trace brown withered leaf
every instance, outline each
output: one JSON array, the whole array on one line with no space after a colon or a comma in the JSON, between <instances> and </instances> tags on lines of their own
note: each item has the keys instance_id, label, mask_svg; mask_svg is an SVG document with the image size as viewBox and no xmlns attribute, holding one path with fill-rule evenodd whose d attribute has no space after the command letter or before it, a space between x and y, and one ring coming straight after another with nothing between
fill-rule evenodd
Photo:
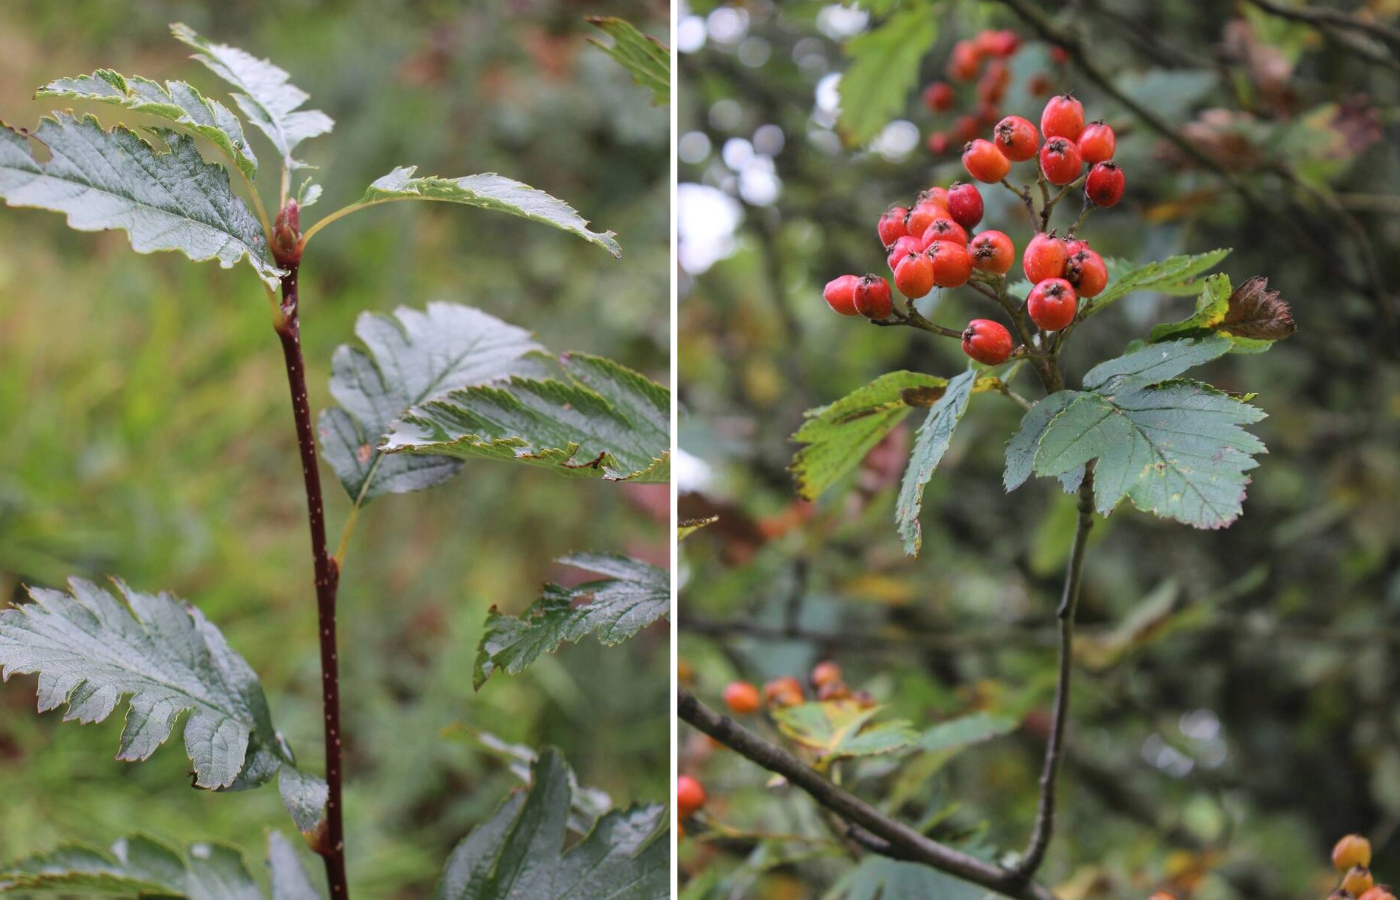
<instances>
[{"instance_id":1,"label":"brown withered leaf","mask_svg":"<svg viewBox=\"0 0 1400 900\"><path fill-rule=\"evenodd\" d=\"M1280 291L1268 290L1268 278L1261 276L1253 276L1232 292L1227 302L1227 311L1222 322L1223 330L1234 336L1260 340L1277 341L1288 337L1296 332L1297 327L1288 304L1280 298Z\"/></svg>"}]
</instances>

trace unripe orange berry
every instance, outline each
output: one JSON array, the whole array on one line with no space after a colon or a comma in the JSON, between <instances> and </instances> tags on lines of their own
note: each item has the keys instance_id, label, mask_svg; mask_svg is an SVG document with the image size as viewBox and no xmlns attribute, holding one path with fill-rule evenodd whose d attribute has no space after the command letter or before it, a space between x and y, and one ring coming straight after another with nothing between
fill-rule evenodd
<instances>
[{"instance_id":1,"label":"unripe orange berry","mask_svg":"<svg viewBox=\"0 0 1400 900\"><path fill-rule=\"evenodd\" d=\"M1153 894L1148 900L1178 900L1175 896L1167 892L1159 891Z\"/></svg>"},{"instance_id":2,"label":"unripe orange berry","mask_svg":"<svg viewBox=\"0 0 1400 900\"><path fill-rule=\"evenodd\" d=\"M681 819L688 818L703 807L706 801L706 794L699 781L687 775L680 775L677 781L677 810Z\"/></svg>"},{"instance_id":3,"label":"unripe orange berry","mask_svg":"<svg viewBox=\"0 0 1400 900\"><path fill-rule=\"evenodd\" d=\"M1371 864L1372 850L1369 841L1361 835L1353 834L1341 838L1334 847L1332 854L1332 862L1337 871L1345 873L1355 866L1366 868Z\"/></svg>"},{"instance_id":4,"label":"unripe orange berry","mask_svg":"<svg viewBox=\"0 0 1400 900\"><path fill-rule=\"evenodd\" d=\"M761 704L761 699L757 687L750 683L736 680L725 687L723 693L723 700L730 710L737 715L749 715L758 710Z\"/></svg>"},{"instance_id":5,"label":"unripe orange berry","mask_svg":"<svg viewBox=\"0 0 1400 900\"><path fill-rule=\"evenodd\" d=\"M840 681L842 677L841 669L835 662L828 660L817 663L811 673L811 682L819 688Z\"/></svg>"},{"instance_id":6,"label":"unripe orange berry","mask_svg":"<svg viewBox=\"0 0 1400 900\"><path fill-rule=\"evenodd\" d=\"M1343 877L1341 887L1353 896L1359 896L1364 894L1375 886L1375 882L1370 870L1362 866L1358 865L1348 870Z\"/></svg>"},{"instance_id":7,"label":"unripe orange berry","mask_svg":"<svg viewBox=\"0 0 1400 900\"><path fill-rule=\"evenodd\" d=\"M801 684L796 679L790 676L784 676L771 680L765 684L763 692L766 703L771 707L799 705L805 700Z\"/></svg>"}]
</instances>

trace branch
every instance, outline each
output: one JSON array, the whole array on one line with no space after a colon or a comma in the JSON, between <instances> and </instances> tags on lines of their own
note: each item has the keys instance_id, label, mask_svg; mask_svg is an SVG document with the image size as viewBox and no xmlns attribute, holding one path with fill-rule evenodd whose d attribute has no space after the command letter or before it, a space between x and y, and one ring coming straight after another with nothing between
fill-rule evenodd
<instances>
[{"instance_id":1,"label":"branch","mask_svg":"<svg viewBox=\"0 0 1400 900\"><path fill-rule=\"evenodd\" d=\"M905 824L889 817L859 798L834 784L786 750L759 737L730 719L707 708L686 689L679 687L677 697L678 716L683 720L762 767L783 776L791 784L806 792L818 803L859 828L851 835L868 849L898 859L921 863L1015 900L1058 900L1051 891L1016 872L981 860L929 838Z\"/></svg>"},{"instance_id":2,"label":"branch","mask_svg":"<svg viewBox=\"0 0 1400 900\"><path fill-rule=\"evenodd\" d=\"M1302 7L1286 5L1269 0L1247 0L1262 10L1278 17L1308 24L1316 27L1328 25L1347 30L1362 32L1400 49L1400 29L1377 22L1367 20L1351 13L1324 7Z\"/></svg>"},{"instance_id":3,"label":"branch","mask_svg":"<svg viewBox=\"0 0 1400 900\"><path fill-rule=\"evenodd\" d=\"M308 401L304 363L299 336L298 295L298 265L293 261L281 283L282 297L276 329L282 345L303 472L314 566L321 656L326 772L328 794L324 835L317 833L315 849L323 858L332 900L348 900L344 845L338 662L336 644L336 599L339 575L338 564L328 555L321 487L313 426Z\"/></svg>"}]
</instances>

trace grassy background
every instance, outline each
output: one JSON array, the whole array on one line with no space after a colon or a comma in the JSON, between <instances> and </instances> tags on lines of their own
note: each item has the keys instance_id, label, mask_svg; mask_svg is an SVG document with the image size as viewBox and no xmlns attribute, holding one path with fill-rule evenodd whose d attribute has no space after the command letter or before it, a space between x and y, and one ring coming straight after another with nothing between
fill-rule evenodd
<instances>
[{"instance_id":1,"label":"grassy background","mask_svg":"<svg viewBox=\"0 0 1400 900\"><path fill-rule=\"evenodd\" d=\"M611 60L585 42L584 14L617 14L664 35L665 5L637 2L474 4L419 2L144 3L8 4L0 34L0 119L29 128L54 104L29 99L40 83L105 67L159 79L180 78L223 100L227 91L166 34L173 20L277 62L337 121L335 132L302 147L326 193L304 224L358 197L369 182L398 164L445 176L495 170L564 197L600 228L618 231L623 260L575 238L519 219L438 204L397 204L353 216L320 236L302 266L303 336L314 410L328 404L329 358L361 312L451 299L533 329L548 347L599 352L667 381L668 120ZM304 505L281 359L263 294L250 272L132 253L123 233L75 234L50 212L1 209L0 230L0 594L19 597L22 585L118 575L140 590L169 590L199 605L262 676L278 723L313 772L321 769L317 643ZM655 627L621 649L603 653L591 639L472 694L469 665L488 606L523 610L565 552L591 548L666 560L665 490L566 481L545 473L485 462L429 493L386 497L368 507L352 540L340 589L351 881L370 896L424 897L450 847L516 783L497 761L446 729L461 724L525 743L559 745L585 782L607 789L619 804L667 794L667 632ZM8 858L72 839L101 844L136 829L175 842L221 838L260 858L265 829L289 827L274 788L228 796L190 790L178 740L142 765L113 762L121 716L85 729L33 714L34 678L18 676L0 690L0 857ZM329 528L334 542L349 505L326 468ZM257 135L264 196L276 191L271 149ZM140 118L92 106L105 124Z\"/></svg>"}]
</instances>

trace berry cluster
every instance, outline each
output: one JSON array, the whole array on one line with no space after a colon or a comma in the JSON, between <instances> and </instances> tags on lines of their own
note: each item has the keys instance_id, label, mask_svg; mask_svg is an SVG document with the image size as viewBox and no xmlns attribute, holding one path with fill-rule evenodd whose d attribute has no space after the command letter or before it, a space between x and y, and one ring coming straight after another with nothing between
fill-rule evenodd
<instances>
[{"instance_id":1,"label":"berry cluster","mask_svg":"<svg viewBox=\"0 0 1400 900\"><path fill-rule=\"evenodd\" d=\"M1371 863L1372 849L1368 839L1359 835L1347 835L1337 842L1332 853L1332 863L1342 879L1338 887L1327 900L1397 900L1388 886L1377 884L1369 868Z\"/></svg>"},{"instance_id":2,"label":"berry cluster","mask_svg":"<svg viewBox=\"0 0 1400 900\"><path fill-rule=\"evenodd\" d=\"M1107 287L1108 273L1104 260L1083 240L1044 231L1054 204L1066 193L1082 183L1086 215L1091 208L1116 205L1124 190L1123 172L1112 160L1116 143L1113 129L1101 122L1085 124L1083 106L1068 94L1050 99L1042 113L1040 129L1020 116L1007 116L994 128L994 141L977 138L966 144L963 165L976 181L1004 184L1026 203L1038 230L1022 254L1023 269L1032 286L1023 311L1042 333L1063 332L1079 315L1079 299L1095 297ZM961 338L964 353L985 365L1000 365L1013 355L1013 340L1007 328L992 319L973 319L960 333L931 324L913 308L913 301L938 288L957 288L972 281L981 291L1005 302L1005 277L1014 263L1016 249L1008 234L990 229L972 233L983 217L984 203L976 184L959 182L947 188L934 187L920 194L911 207L891 206L876 225L896 289L907 299L903 312L896 307L888 280L874 274L841 276L826 284L823 295L831 309L844 316L864 316L880 324L902 324ZM1005 181L1013 163L1037 159L1037 179L1063 188L1053 201L1046 190L1044 210L1037 214L1028 187L1018 190ZM1016 47L1013 34L1000 46ZM960 42L959 47L977 47L974 42ZM1085 163L1093 167L1083 175Z\"/></svg>"},{"instance_id":3,"label":"berry cluster","mask_svg":"<svg viewBox=\"0 0 1400 900\"><path fill-rule=\"evenodd\" d=\"M743 681L730 682L723 691L723 700L731 712L741 716L754 714L765 704L770 708L794 706L807 702L807 693L801 681L793 676L782 676L765 683L761 697L757 687L751 683ZM840 667L832 661L824 661L817 664L810 674L810 683L817 701L855 700L863 709L875 706L875 699L865 691L852 691L844 681Z\"/></svg>"},{"instance_id":4,"label":"berry cluster","mask_svg":"<svg viewBox=\"0 0 1400 900\"><path fill-rule=\"evenodd\" d=\"M946 70L948 81L935 81L924 89L922 99L928 110L936 114L948 113L958 107L958 83L975 83L976 104L971 111L955 118L950 131L935 130L928 135L927 146L932 155L941 156L954 147L975 139L982 130L995 124L1001 118L999 106L1011 84L1010 60L1022 46L1019 36L1011 30L982 30L974 38L961 40L954 45ZM1048 73L1040 72L1031 77L1026 87L1032 96L1042 96L1051 92L1052 80ZM1052 48L1052 58L1058 63L1064 63L1063 49Z\"/></svg>"}]
</instances>

